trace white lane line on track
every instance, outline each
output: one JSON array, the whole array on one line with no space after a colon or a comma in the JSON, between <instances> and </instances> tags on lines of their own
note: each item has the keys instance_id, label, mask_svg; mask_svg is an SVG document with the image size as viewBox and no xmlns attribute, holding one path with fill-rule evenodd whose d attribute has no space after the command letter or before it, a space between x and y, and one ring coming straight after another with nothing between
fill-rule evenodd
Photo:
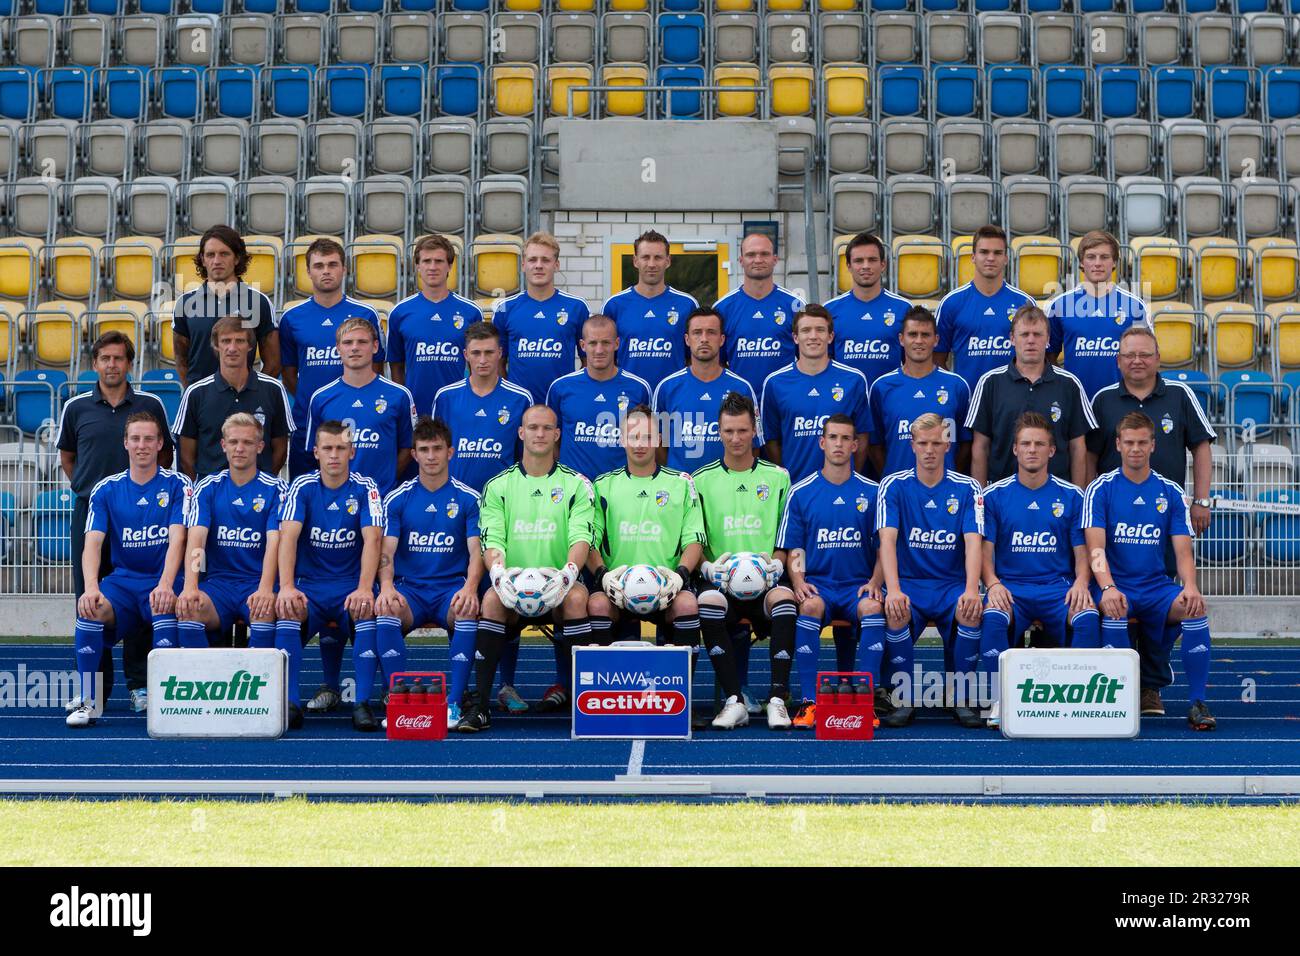
<instances>
[{"instance_id":1,"label":"white lane line on track","mask_svg":"<svg viewBox=\"0 0 1300 956\"><path fill-rule=\"evenodd\" d=\"M637 776L641 775L645 751L645 740L634 740L630 750L626 773L629 776Z\"/></svg>"}]
</instances>

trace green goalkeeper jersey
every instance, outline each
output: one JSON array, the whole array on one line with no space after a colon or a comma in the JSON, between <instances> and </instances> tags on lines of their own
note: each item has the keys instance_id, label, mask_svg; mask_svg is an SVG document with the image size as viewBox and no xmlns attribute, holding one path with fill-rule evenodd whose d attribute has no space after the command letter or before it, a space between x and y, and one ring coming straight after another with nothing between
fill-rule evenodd
<instances>
[{"instance_id":1,"label":"green goalkeeper jersey","mask_svg":"<svg viewBox=\"0 0 1300 956\"><path fill-rule=\"evenodd\" d=\"M605 564L610 568L626 565L645 564L675 568L688 545L704 542L704 530L696 492L689 474L659 467L652 476L634 477L625 467L602 474L596 481L595 540Z\"/></svg>"},{"instance_id":2,"label":"green goalkeeper jersey","mask_svg":"<svg viewBox=\"0 0 1300 956\"><path fill-rule=\"evenodd\" d=\"M593 541L593 493L591 484L585 477L558 462L548 474L530 477L519 463L501 472L487 482L481 496L479 521L482 550L496 549L505 553L505 565L510 568L562 568L568 561L568 550L580 541Z\"/></svg>"},{"instance_id":3,"label":"green goalkeeper jersey","mask_svg":"<svg viewBox=\"0 0 1300 956\"><path fill-rule=\"evenodd\" d=\"M756 458L753 468L741 471L729 470L720 459L694 473L693 478L700 502L706 535L705 558L711 561L723 553L755 552L771 556L790 487L789 473L783 467Z\"/></svg>"}]
</instances>

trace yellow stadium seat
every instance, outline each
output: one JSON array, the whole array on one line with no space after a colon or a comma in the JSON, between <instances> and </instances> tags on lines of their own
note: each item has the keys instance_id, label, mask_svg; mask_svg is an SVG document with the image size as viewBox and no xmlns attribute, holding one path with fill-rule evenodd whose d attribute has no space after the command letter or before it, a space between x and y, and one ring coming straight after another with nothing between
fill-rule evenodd
<instances>
[{"instance_id":1,"label":"yellow stadium seat","mask_svg":"<svg viewBox=\"0 0 1300 956\"><path fill-rule=\"evenodd\" d=\"M596 9L596 0L556 0L555 9L560 12L594 12Z\"/></svg>"},{"instance_id":2,"label":"yellow stadium seat","mask_svg":"<svg viewBox=\"0 0 1300 956\"><path fill-rule=\"evenodd\" d=\"M464 253L464 244L462 238L457 236L446 235L442 236L453 246L456 258L449 272L447 283L448 287L453 290L458 289L458 282L460 263ZM415 279L417 291L423 291L423 282L417 270L415 274ZM408 255L408 262L414 262L414 255ZM425 236L420 236L416 238L416 243Z\"/></svg>"},{"instance_id":3,"label":"yellow stadium seat","mask_svg":"<svg viewBox=\"0 0 1300 956\"><path fill-rule=\"evenodd\" d=\"M116 240L107 250L106 254L111 263L111 280L108 287L115 298L134 298L147 299L153 294L154 284L159 276L158 265L163 249L163 239L149 236L132 236Z\"/></svg>"},{"instance_id":4,"label":"yellow stadium seat","mask_svg":"<svg viewBox=\"0 0 1300 956\"><path fill-rule=\"evenodd\" d=\"M536 67L530 64L509 64L492 67L490 78L495 115L516 116L532 116L536 102L537 76Z\"/></svg>"},{"instance_id":5,"label":"yellow stadium seat","mask_svg":"<svg viewBox=\"0 0 1300 956\"><path fill-rule=\"evenodd\" d=\"M502 6L506 10L512 12L538 12L542 10L542 0L503 0Z\"/></svg>"},{"instance_id":6,"label":"yellow stadium seat","mask_svg":"<svg viewBox=\"0 0 1300 956\"><path fill-rule=\"evenodd\" d=\"M824 100L826 113L831 116L860 116L868 113L869 75L869 67L853 64L830 64L823 67Z\"/></svg>"},{"instance_id":7,"label":"yellow stadium seat","mask_svg":"<svg viewBox=\"0 0 1300 956\"><path fill-rule=\"evenodd\" d=\"M1266 310L1272 324L1271 335L1271 352L1278 371L1300 369L1300 302L1291 301L1268 304Z\"/></svg>"},{"instance_id":8,"label":"yellow stadium seat","mask_svg":"<svg viewBox=\"0 0 1300 956\"><path fill-rule=\"evenodd\" d=\"M1162 367L1184 367L1193 366L1199 361L1202 326L1201 314L1186 302L1167 300L1152 305L1151 317L1159 348Z\"/></svg>"},{"instance_id":9,"label":"yellow stadium seat","mask_svg":"<svg viewBox=\"0 0 1300 956\"><path fill-rule=\"evenodd\" d=\"M1077 265L1075 281L1078 283L1085 281L1078 254L1078 249L1083 237L1084 236L1077 236L1069 240L1070 249L1074 255L1074 260ZM1111 274L1111 282L1118 282L1119 266L1119 260L1116 265ZM1120 257L1123 258L1123 250L1121 250Z\"/></svg>"},{"instance_id":10,"label":"yellow stadium seat","mask_svg":"<svg viewBox=\"0 0 1300 956\"><path fill-rule=\"evenodd\" d=\"M165 364L175 365L175 352L173 323L175 302L171 300L163 303L154 315L154 322L153 333L160 361Z\"/></svg>"},{"instance_id":11,"label":"yellow stadium seat","mask_svg":"<svg viewBox=\"0 0 1300 956\"><path fill-rule=\"evenodd\" d=\"M268 235L248 235L244 237L249 258L248 267L243 280L247 284L259 290L274 301L279 279L282 273L280 265L283 254L283 240L276 236Z\"/></svg>"},{"instance_id":12,"label":"yellow stadium seat","mask_svg":"<svg viewBox=\"0 0 1300 956\"><path fill-rule=\"evenodd\" d=\"M49 269L52 281L54 295L59 298L89 299L97 292L99 281L98 265L102 251L103 241L95 237L72 236L59 239L46 249L50 258Z\"/></svg>"},{"instance_id":13,"label":"yellow stadium seat","mask_svg":"<svg viewBox=\"0 0 1300 956\"><path fill-rule=\"evenodd\" d=\"M732 87L748 87L752 90L737 92L720 92L716 94L717 112L723 116L751 116L757 114L759 93L755 89L761 85L760 74L756 65L738 64L721 64L715 67L713 73L713 84L717 86Z\"/></svg>"},{"instance_id":14,"label":"yellow stadium seat","mask_svg":"<svg viewBox=\"0 0 1300 956\"><path fill-rule=\"evenodd\" d=\"M898 293L909 298L937 295L941 293L947 276L947 246L940 237L928 235L896 236L892 243L893 275Z\"/></svg>"},{"instance_id":15,"label":"yellow stadium seat","mask_svg":"<svg viewBox=\"0 0 1300 956\"><path fill-rule=\"evenodd\" d=\"M44 244L42 240L29 237L0 237L0 296L26 301L35 294L40 278L40 257Z\"/></svg>"},{"instance_id":16,"label":"yellow stadium seat","mask_svg":"<svg viewBox=\"0 0 1300 956\"><path fill-rule=\"evenodd\" d=\"M35 364L47 367L70 369L80 352L81 340L81 320L85 310L85 303L69 300L54 300L40 304L28 317L28 336Z\"/></svg>"},{"instance_id":17,"label":"yellow stadium seat","mask_svg":"<svg viewBox=\"0 0 1300 956\"><path fill-rule=\"evenodd\" d=\"M342 246L342 238L337 236L308 234L298 236L293 242L289 243L284 260L286 264L292 259L293 265L292 293L304 297L312 295L314 290L307 271L306 260L306 249L316 240L322 238L330 238Z\"/></svg>"},{"instance_id":18,"label":"yellow stadium seat","mask_svg":"<svg viewBox=\"0 0 1300 956\"><path fill-rule=\"evenodd\" d=\"M1066 248L1055 237L1044 235L1029 235L1013 237L1012 248L1017 264L1017 277L1016 286L1035 298L1051 297L1062 291L1062 277L1065 272L1064 264Z\"/></svg>"},{"instance_id":19,"label":"yellow stadium seat","mask_svg":"<svg viewBox=\"0 0 1300 956\"><path fill-rule=\"evenodd\" d=\"M844 292L850 288L852 283L851 278L845 258L845 248L852 237L851 235L841 235L833 239L831 251L832 259L837 263L836 282L836 294Z\"/></svg>"},{"instance_id":20,"label":"yellow stadium seat","mask_svg":"<svg viewBox=\"0 0 1300 956\"><path fill-rule=\"evenodd\" d=\"M773 115L782 116L803 116L811 114L813 107L814 72L811 66L799 64L780 64L769 67L768 76L771 101L770 108Z\"/></svg>"},{"instance_id":21,"label":"yellow stadium seat","mask_svg":"<svg viewBox=\"0 0 1300 956\"><path fill-rule=\"evenodd\" d=\"M1264 300L1271 301L1300 298L1300 250L1295 241L1272 237L1263 237L1249 240L1248 244L1251 254L1250 264L1254 287L1258 290Z\"/></svg>"},{"instance_id":22,"label":"yellow stadium seat","mask_svg":"<svg viewBox=\"0 0 1300 956\"><path fill-rule=\"evenodd\" d=\"M474 239L472 248L474 279L474 287L478 294L496 296L513 294L520 287L520 273L523 250L523 240L516 236L489 233L480 235Z\"/></svg>"},{"instance_id":23,"label":"yellow stadium seat","mask_svg":"<svg viewBox=\"0 0 1300 956\"><path fill-rule=\"evenodd\" d=\"M16 303L0 300L0 369L7 368L19 341L21 307Z\"/></svg>"},{"instance_id":24,"label":"yellow stadium seat","mask_svg":"<svg viewBox=\"0 0 1300 956\"><path fill-rule=\"evenodd\" d=\"M817 8L819 12L852 12L860 9L860 0L817 0Z\"/></svg>"},{"instance_id":25,"label":"yellow stadium seat","mask_svg":"<svg viewBox=\"0 0 1300 956\"><path fill-rule=\"evenodd\" d=\"M602 70L602 85L611 86L648 86L648 69L643 65L633 64L606 65ZM642 90L627 92L607 92L605 112L610 116L642 116L646 110L646 93Z\"/></svg>"},{"instance_id":26,"label":"yellow stadium seat","mask_svg":"<svg viewBox=\"0 0 1300 956\"><path fill-rule=\"evenodd\" d=\"M973 250L973 237L968 235L954 237L951 242L952 252L957 274L954 288L967 284L974 278L974 268L972 256Z\"/></svg>"},{"instance_id":27,"label":"yellow stadium seat","mask_svg":"<svg viewBox=\"0 0 1300 956\"><path fill-rule=\"evenodd\" d=\"M649 9L649 0L609 0L605 10L612 12L630 12L645 11Z\"/></svg>"},{"instance_id":28,"label":"yellow stadium seat","mask_svg":"<svg viewBox=\"0 0 1300 956\"><path fill-rule=\"evenodd\" d=\"M364 298L359 300L363 304L372 308L376 311L382 333L386 340L389 319L389 315L395 303L389 299L383 298Z\"/></svg>"},{"instance_id":29,"label":"yellow stadium seat","mask_svg":"<svg viewBox=\"0 0 1300 956\"><path fill-rule=\"evenodd\" d=\"M1131 238L1130 243L1135 259L1135 269L1134 282L1144 291L1144 298L1155 299L1167 299L1177 296L1182 288L1186 262L1186 251L1172 238L1154 236Z\"/></svg>"},{"instance_id":30,"label":"yellow stadium seat","mask_svg":"<svg viewBox=\"0 0 1300 956\"><path fill-rule=\"evenodd\" d=\"M488 321L491 321L499 300L495 298L485 297L472 299Z\"/></svg>"},{"instance_id":31,"label":"yellow stadium seat","mask_svg":"<svg viewBox=\"0 0 1300 956\"><path fill-rule=\"evenodd\" d=\"M192 235L176 239L169 248L168 257L172 274L173 291L177 296L201 284L202 280L194 259L199 250L200 235Z\"/></svg>"},{"instance_id":32,"label":"yellow stadium seat","mask_svg":"<svg viewBox=\"0 0 1300 956\"><path fill-rule=\"evenodd\" d=\"M593 72L591 66L584 64L559 64L548 68L547 73L549 112L551 116L568 116L568 90L573 87L593 85ZM573 114L579 116L589 113L590 108L590 91L573 93Z\"/></svg>"},{"instance_id":33,"label":"yellow stadium seat","mask_svg":"<svg viewBox=\"0 0 1300 956\"><path fill-rule=\"evenodd\" d=\"M141 352L143 335L149 312L148 304L140 301L119 299L101 303L91 315L92 326L87 330L91 341L110 331L118 331L128 336L137 352Z\"/></svg>"},{"instance_id":34,"label":"yellow stadium seat","mask_svg":"<svg viewBox=\"0 0 1300 956\"><path fill-rule=\"evenodd\" d=\"M1233 239L1222 237L1199 237L1189 241L1197 266L1199 294L1203 300L1220 300L1236 297L1243 286L1243 273L1242 250Z\"/></svg>"},{"instance_id":35,"label":"yellow stadium seat","mask_svg":"<svg viewBox=\"0 0 1300 956\"><path fill-rule=\"evenodd\" d=\"M805 0L768 0L767 9L773 12L799 12L805 10Z\"/></svg>"},{"instance_id":36,"label":"yellow stadium seat","mask_svg":"<svg viewBox=\"0 0 1300 956\"><path fill-rule=\"evenodd\" d=\"M368 234L355 237L350 249L352 281L354 288L363 297L383 297L395 295L399 292L400 265L404 254L402 239L397 235Z\"/></svg>"},{"instance_id":37,"label":"yellow stadium seat","mask_svg":"<svg viewBox=\"0 0 1300 956\"><path fill-rule=\"evenodd\" d=\"M1214 344L1213 362L1217 368L1237 368L1253 365L1258 357L1259 333L1258 315L1251 304L1237 301L1209 303L1205 308L1207 322Z\"/></svg>"}]
</instances>

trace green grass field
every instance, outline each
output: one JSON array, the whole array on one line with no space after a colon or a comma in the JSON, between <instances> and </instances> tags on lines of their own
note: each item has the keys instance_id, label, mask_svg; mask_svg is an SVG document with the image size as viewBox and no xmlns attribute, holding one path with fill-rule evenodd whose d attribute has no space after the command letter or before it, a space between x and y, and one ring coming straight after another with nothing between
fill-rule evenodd
<instances>
[{"instance_id":1,"label":"green grass field","mask_svg":"<svg viewBox=\"0 0 1300 956\"><path fill-rule=\"evenodd\" d=\"M853 865L1004 865L1137 866L1292 865L1300 855L1300 807L1175 804L1076 806L954 806L934 804L529 804L492 801L443 803L315 803L295 799L272 802L163 801L78 802L74 814L63 800L0 801L0 865L332 865L357 862L360 844L367 863L391 865L462 865L469 859L499 865Z\"/></svg>"}]
</instances>

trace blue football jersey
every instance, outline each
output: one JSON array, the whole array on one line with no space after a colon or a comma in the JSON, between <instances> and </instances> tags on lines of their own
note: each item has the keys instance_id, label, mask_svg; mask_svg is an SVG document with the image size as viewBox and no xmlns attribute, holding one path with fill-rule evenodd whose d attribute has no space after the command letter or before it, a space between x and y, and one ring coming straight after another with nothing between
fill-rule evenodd
<instances>
[{"instance_id":1,"label":"blue football jersey","mask_svg":"<svg viewBox=\"0 0 1300 956\"><path fill-rule=\"evenodd\" d=\"M994 544L995 569L998 577L1010 583L1055 584L1065 577L1073 579L1075 575L1075 560L1073 548L1085 544L1080 520L1083 500L1082 490L1069 482L1049 474L1046 484L1037 489L1029 489L1014 475L986 487L983 493L984 536Z\"/></svg>"},{"instance_id":2,"label":"blue football jersey","mask_svg":"<svg viewBox=\"0 0 1300 956\"><path fill-rule=\"evenodd\" d=\"M524 413L534 402L532 395L522 387L501 378L487 396L479 396L472 389L467 378L439 389L433 400L433 417L447 423L453 432L454 452L448 467L452 478L478 491L493 476L518 461L521 453L518 431Z\"/></svg>"},{"instance_id":3,"label":"blue football jersey","mask_svg":"<svg viewBox=\"0 0 1300 956\"><path fill-rule=\"evenodd\" d=\"M561 435L558 462L591 479L626 464L626 454L621 445L621 419L628 409L638 404L649 404L651 397L649 385L646 381L619 368L614 378L603 382L592 379L586 370L573 372L558 379L549 387L545 403L556 412Z\"/></svg>"},{"instance_id":4,"label":"blue football jersey","mask_svg":"<svg viewBox=\"0 0 1300 956\"><path fill-rule=\"evenodd\" d=\"M945 459L946 469L954 469L957 443L971 441L971 432L965 425L970 403L970 389L963 378L942 368L937 368L922 378L914 378L896 370L883 375L872 384L869 396L872 428L870 436L871 443L885 447L884 476L915 467L915 455L911 446L910 423L921 415L932 412L941 416L948 427L952 443Z\"/></svg>"},{"instance_id":5,"label":"blue football jersey","mask_svg":"<svg viewBox=\"0 0 1300 956\"><path fill-rule=\"evenodd\" d=\"M1144 482L1137 484L1126 477L1120 468L1097 477L1085 490L1081 525L1085 528L1100 528L1106 531L1106 559L1112 576L1121 590L1132 584L1140 585L1168 581L1165 566L1166 544L1173 535L1191 535L1190 514L1182 486L1152 470Z\"/></svg>"},{"instance_id":6,"label":"blue football jersey","mask_svg":"<svg viewBox=\"0 0 1300 956\"><path fill-rule=\"evenodd\" d=\"M834 322L834 359L862 372L871 385L882 375L899 368L903 359L903 350L899 340L903 318L912 305L907 299L883 289L870 301L861 301L851 290L828 301L825 305Z\"/></svg>"},{"instance_id":7,"label":"blue football jersey","mask_svg":"<svg viewBox=\"0 0 1300 956\"><path fill-rule=\"evenodd\" d=\"M753 298L740 286L723 296L713 307L723 318L723 358L729 369L750 383L756 392L761 392L763 381L773 372L797 358L792 331L794 315L804 306L804 299L778 285L761 300Z\"/></svg>"},{"instance_id":8,"label":"blue football jersey","mask_svg":"<svg viewBox=\"0 0 1300 956\"><path fill-rule=\"evenodd\" d=\"M177 472L158 468L153 478L141 485L131 479L129 469L101 480L91 492L85 530L103 532L110 542L110 556L114 570L156 578L162 574L168 549L170 525L185 524L187 503L192 493L192 486L188 478ZM82 555L74 555L73 560L80 560Z\"/></svg>"},{"instance_id":9,"label":"blue football jersey","mask_svg":"<svg viewBox=\"0 0 1300 956\"><path fill-rule=\"evenodd\" d=\"M697 378L688 367L664 378L654 390L652 406L660 416L661 440L667 447L667 468L692 472L723 458L724 450L719 434L719 410L724 397L731 392L740 393L758 405L757 399L748 382L726 369L719 378L706 382ZM761 421L756 421L755 448L762 445Z\"/></svg>"},{"instance_id":10,"label":"blue football jersey","mask_svg":"<svg viewBox=\"0 0 1300 956\"><path fill-rule=\"evenodd\" d=\"M302 527L298 540L295 570L297 580L308 584L319 579L334 581L355 581L359 578L363 546L362 528L383 526L383 501L375 482L371 478L354 472L337 489L326 488L318 471L298 477L287 489L281 509L280 522L301 521Z\"/></svg>"},{"instance_id":11,"label":"blue football jersey","mask_svg":"<svg viewBox=\"0 0 1300 956\"><path fill-rule=\"evenodd\" d=\"M479 536L479 495L470 487L452 478L436 491L428 491L417 478L403 483L384 499L385 536L396 538L398 543L394 558L394 573L397 580L406 580L434 588L459 588L466 579L468 560L467 539Z\"/></svg>"},{"instance_id":12,"label":"blue football jersey","mask_svg":"<svg viewBox=\"0 0 1300 956\"><path fill-rule=\"evenodd\" d=\"M1127 328L1136 323L1143 323L1151 327L1148 309L1141 299L1117 287L1101 297L1090 296L1082 285L1053 298L1045 309L1050 325L1049 353L1062 353L1062 366L1081 381L1089 401L1100 389L1121 381L1117 360L1120 336Z\"/></svg>"},{"instance_id":13,"label":"blue football jersey","mask_svg":"<svg viewBox=\"0 0 1300 956\"><path fill-rule=\"evenodd\" d=\"M970 282L951 292L941 301L936 314L938 338L935 352L951 354L951 370L962 377L971 389L983 373L1007 364L1013 360L1013 348L1010 337L1010 322L1016 311L1024 304L1034 304L1033 298L1021 290L1004 282L993 296L985 296Z\"/></svg>"},{"instance_id":14,"label":"blue football jersey","mask_svg":"<svg viewBox=\"0 0 1300 956\"><path fill-rule=\"evenodd\" d=\"M278 530L280 509L287 486L282 480L260 471L248 482L241 486L234 481L227 469L201 479L195 488L186 523L188 527L205 527L208 531L205 553L205 579L217 577L260 578L269 534Z\"/></svg>"},{"instance_id":15,"label":"blue football jersey","mask_svg":"<svg viewBox=\"0 0 1300 956\"><path fill-rule=\"evenodd\" d=\"M803 373L794 362L768 376L763 385L761 400L762 431L766 441L778 440L781 444L781 464L789 471L792 481L796 482L821 468L825 459L819 443L825 419L835 413L845 413L853 419L857 433L870 433L870 416L866 380L861 372L846 365L833 361L822 371L814 375Z\"/></svg>"},{"instance_id":16,"label":"blue football jersey","mask_svg":"<svg viewBox=\"0 0 1300 956\"><path fill-rule=\"evenodd\" d=\"M687 315L699 305L693 297L670 287L655 297L644 297L632 286L610 297L603 305L602 312L614 320L618 328L619 346L616 360L618 367L645 379L653 389L667 376L680 370L686 365L685 327Z\"/></svg>"},{"instance_id":17,"label":"blue football jersey","mask_svg":"<svg viewBox=\"0 0 1300 956\"><path fill-rule=\"evenodd\" d=\"M310 400L315 391L342 375L343 370L336 344L337 329L349 318L366 318L379 332L380 328L377 314L373 308L346 296L330 308L323 308L312 298L291 307L282 314L278 325L282 366L297 368L297 382L293 397L293 418L297 432L293 439L301 448L308 437L304 428L307 421ZM381 334L380 348L374 360L382 365L387 359Z\"/></svg>"},{"instance_id":18,"label":"blue football jersey","mask_svg":"<svg viewBox=\"0 0 1300 956\"><path fill-rule=\"evenodd\" d=\"M544 396L550 384L560 377L575 370L583 324L590 314L584 300L557 290L549 299L542 301L534 299L525 291L505 299L494 312L492 322L501 332L503 349L507 362L507 378L537 396Z\"/></svg>"},{"instance_id":19,"label":"blue football jersey","mask_svg":"<svg viewBox=\"0 0 1300 956\"><path fill-rule=\"evenodd\" d=\"M980 491L977 481L967 476L946 469L941 481L933 488L926 487L917 477L914 469L888 475L881 483L877 512L877 529L888 527L898 529L896 552L900 579L917 579L932 583L965 582L965 543L963 535L969 533L983 534L977 499Z\"/></svg>"},{"instance_id":20,"label":"blue football jersey","mask_svg":"<svg viewBox=\"0 0 1300 956\"><path fill-rule=\"evenodd\" d=\"M805 553L805 577L815 585L832 587L859 586L868 582L874 572L877 548L875 520L879 487L875 482L855 473L844 483L834 484L819 471L792 485L788 496L785 511L778 529L776 547L785 550L802 549Z\"/></svg>"},{"instance_id":21,"label":"blue football jersey","mask_svg":"<svg viewBox=\"0 0 1300 956\"><path fill-rule=\"evenodd\" d=\"M339 420L352 427L356 454L350 466L352 471L372 478L381 490L389 490L396 482L396 462L398 450L412 448L412 431L416 418L413 399L409 390L382 376L378 376L367 385L359 388L351 386L339 378L318 390L312 397L309 407L307 449L314 448L316 428L324 421Z\"/></svg>"},{"instance_id":22,"label":"blue football jersey","mask_svg":"<svg viewBox=\"0 0 1300 956\"><path fill-rule=\"evenodd\" d=\"M439 389L465 377L466 371L463 356L464 329L483 318L481 310L471 301L452 292L436 304L420 292L397 303L389 315L388 348L394 362L404 362L404 384L412 394L418 414L427 414Z\"/></svg>"}]
</instances>

